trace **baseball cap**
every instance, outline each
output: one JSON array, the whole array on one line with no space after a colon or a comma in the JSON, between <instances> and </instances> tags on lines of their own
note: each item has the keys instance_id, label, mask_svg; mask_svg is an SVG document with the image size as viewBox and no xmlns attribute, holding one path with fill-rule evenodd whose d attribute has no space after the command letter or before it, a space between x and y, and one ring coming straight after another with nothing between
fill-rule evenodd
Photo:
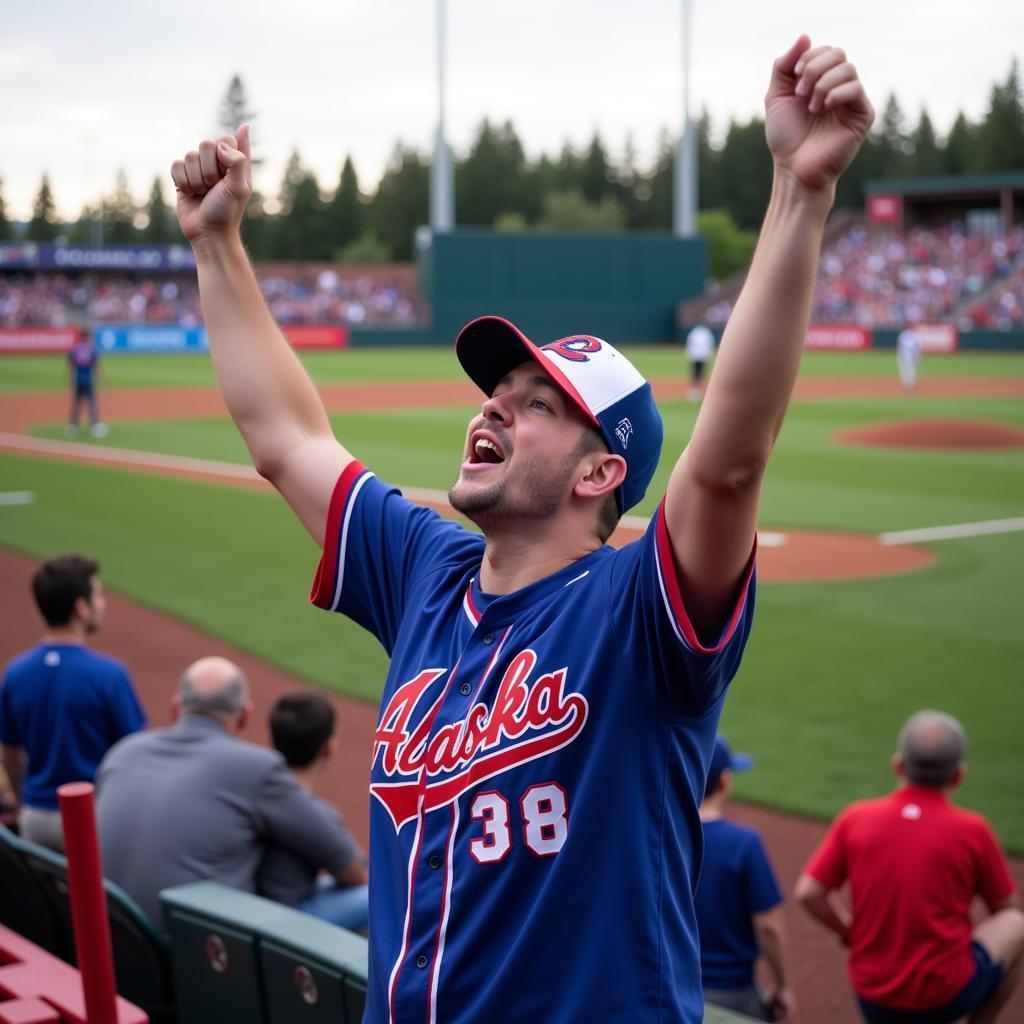
<instances>
[{"instance_id":1,"label":"baseball cap","mask_svg":"<svg viewBox=\"0 0 1024 1024\"><path fill-rule=\"evenodd\" d=\"M726 769L737 771L748 770L753 767L753 759L748 754L733 752L727 741L723 737L717 736L715 742L708 773L708 788L712 789L722 772Z\"/></svg>"},{"instance_id":2,"label":"baseball cap","mask_svg":"<svg viewBox=\"0 0 1024 1024\"><path fill-rule=\"evenodd\" d=\"M502 378L529 357L536 361L565 395L598 429L611 452L625 458L626 476L616 495L621 514L642 500L659 461L663 438L663 426L649 383L625 356L605 340L585 334L572 335L541 346L534 344L511 322L499 316L482 316L463 327L456 340L456 355L467 374L488 397Z\"/></svg>"}]
</instances>

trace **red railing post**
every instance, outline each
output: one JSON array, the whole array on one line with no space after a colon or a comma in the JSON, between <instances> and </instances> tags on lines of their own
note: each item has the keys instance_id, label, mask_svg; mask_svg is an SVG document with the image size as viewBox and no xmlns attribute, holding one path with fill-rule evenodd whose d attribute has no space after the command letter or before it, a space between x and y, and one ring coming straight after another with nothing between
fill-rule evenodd
<instances>
[{"instance_id":1,"label":"red railing post","mask_svg":"<svg viewBox=\"0 0 1024 1024\"><path fill-rule=\"evenodd\" d=\"M78 969L81 977L88 1024L117 1024L116 989L111 940L93 802L94 787L91 783L77 782L58 787L58 793L67 857L71 907Z\"/></svg>"}]
</instances>

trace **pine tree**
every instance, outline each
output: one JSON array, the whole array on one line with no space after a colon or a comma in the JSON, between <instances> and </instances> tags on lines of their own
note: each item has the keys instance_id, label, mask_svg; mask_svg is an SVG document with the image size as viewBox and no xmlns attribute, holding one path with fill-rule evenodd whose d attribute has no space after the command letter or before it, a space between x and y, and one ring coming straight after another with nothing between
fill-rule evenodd
<instances>
[{"instance_id":1,"label":"pine tree","mask_svg":"<svg viewBox=\"0 0 1024 1024\"><path fill-rule=\"evenodd\" d=\"M977 156L981 169L987 172L1021 170L1024 166L1024 105L1017 63L1014 59L1005 83L995 85L992 90L988 112L979 127L977 135Z\"/></svg>"},{"instance_id":2,"label":"pine tree","mask_svg":"<svg viewBox=\"0 0 1024 1024\"><path fill-rule=\"evenodd\" d=\"M296 149L290 157L285 169L280 192L280 212L275 220L276 254L279 258L297 260L316 260L329 259L333 251L329 232L326 227L324 215L325 207L315 175L303 166L299 153Z\"/></svg>"},{"instance_id":3,"label":"pine tree","mask_svg":"<svg viewBox=\"0 0 1024 1024\"><path fill-rule=\"evenodd\" d=\"M48 176L44 174L33 205L33 215L29 223L27 231L27 239L36 242L51 242L58 236L60 225L58 224L55 204L49 182Z\"/></svg>"},{"instance_id":4,"label":"pine tree","mask_svg":"<svg viewBox=\"0 0 1024 1024\"><path fill-rule=\"evenodd\" d=\"M360 191L358 177L351 156L346 156L341 172L338 185L331 200L327 205L325 217L333 252L341 249L362 236L365 219L365 200Z\"/></svg>"},{"instance_id":5,"label":"pine tree","mask_svg":"<svg viewBox=\"0 0 1024 1024\"><path fill-rule=\"evenodd\" d=\"M167 244L179 240L180 234L173 220L170 209L164 198L162 179L158 175L153 182L146 207L146 211L148 222L142 233L142 239L151 244Z\"/></svg>"},{"instance_id":6,"label":"pine tree","mask_svg":"<svg viewBox=\"0 0 1024 1024\"><path fill-rule=\"evenodd\" d=\"M376 193L368 208L369 226L396 260L410 260L412 256L416 229L429 221L429 162L414 149L397 143L380 182Z\"/></svg>"},{"instance_id":7,"label":"pine tree","mask_svg":"<svg viewBox=\"0 0 1024 1024\"><path fill-rule=\"evenodd\" d=\"M611 195L611 171L606 151L599 135L596 131L582 159L580 189L585 200L592 204L600 203L602 199Z\"/></svg>"},{"instance_id":8,"label":"pine tree","mask_svg":"<svg viewBox=\"0 0 1024 1024\"><path fill-rule=\"evenodd\" d=\"M918 123L911 136L910 142L912 149L909 162L911 173L917 176L933 176L943 172L943 155L938 146L933 126L926 109L922 108Z\"/></svg>"},{"instance_id":9,"label":"pine tree","mask_svg":"<svg viewBox=\"0 0 1024 1024\"><path fill-rule=\"evenodd\" d=\"M0 240L5 240L11 237L11 226L6 214L6 207L3 195L3 181L0 177Z\"/></svg>"},{"instance_id":10,"label":"pine tree","mask_svg":"<svg viewBox=\"0 0 1024 1024\"><path fill-rule=\"evenodd\" d=\"M976 159L976 128L970 124L961 111L957 116L947 138L943 152L943 167L944 173L952 175L964 174L973 169Z\"/></svg>"},{"instance_id":11,"label":"pine tree","mask_svg":"<svg viewBox=\"0 0 1024 1024\"><path fill-rule=\"evenodd\" d=\"M236 73L230 81L218 112L218 127L221 133L234 134L243 123L250 124L250 146L252 146L254 132L253 128L257 115L253 109L245 87L240 75ZM254 155L251 162L254 166L260 166L264 161Z\"/></svg>"},{"instance_id":12,"label":"pine tree","mask_svg":"<svg viewBox=\"0 0 1024 1024\"><path fill-rule=\"evenodd\" d=\"M126 172L122 169L117 172L114 192L102 200L102 214L104 238L105 242L118 244L131 243L138 240L138 233L134 223L138 208L129 188Z\"/></svg>"},{"instance_id":13,"label":"pine tree","mask_svg":"<svg viewBox=\"0 0 1024 1024\"><path fill-rule=\"evenodd\" d=\"M896 95L892 92L886 101L881 120L874 135L880 151L880 174L884 177L897 177L905 174L907 169L907 157L910 147L905 127L905 117Z\"/></svg>"}]
</instances>

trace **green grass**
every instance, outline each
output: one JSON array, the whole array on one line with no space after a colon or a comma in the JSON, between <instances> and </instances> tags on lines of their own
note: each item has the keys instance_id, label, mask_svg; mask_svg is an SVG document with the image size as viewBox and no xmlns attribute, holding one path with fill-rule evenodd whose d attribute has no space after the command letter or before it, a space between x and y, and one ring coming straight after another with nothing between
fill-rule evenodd
<instances>
[{"instance_id":1,"label":"green grass","mask_svg":"<svg viewBox=\"0 0 1024 1024\"><path fill-rule=\"evenodd\" d=\"M461 374L452 349L444 345L435 348L355 349L338 352L305 352L300 357L313 377L319 382L457 378ZM102 361L108 387L117 388L214 387L215 381L209 355L183 353L170 355L136 354L107 356ZM0 393L63 390L67 387L67 368L62 355L27 355L0 357ZM921 377L980 376L1007 377L1024 375L1024 358L1021 354L974 352L924 358ZM888 351L848 353L809 352L804 358L802 372L806 376L845 377L872 376L896 378L895 353ZM642 346L628 348L629 356L646 375L653 377L682 376L686 367L680 345Z\"/></svg>"},{"instance_id":2,"label":"green grass","mask_svg":"<svg viewBox=\"0 0 1024 1024\"><path fill-rule=\"evenodd\" d=\"M801 812L828 817L847 801L884 790L892 783L888 765L898 728L908 713L923 706L945 709L963 719L972 741L962 801L990 815L1006 844L1024 853L1024 819L1019 812L1024 769L1021 742L1024 631L1020 627L1020 582L1024 577L1024 541L1019 533L937 543L937 564L922 572L876 580L762 587L751 645L727 705L724 726L735 745L756 755L757 769L738 778L738 796ZM0 507L0 542L41 557L72 546L97 553L110 586L225 638L311 681L371 700L378 693L387 660L374 640L345 620L311 609L305 600L317 550L277 497L215 485L0 455L0 489L36 491L36 505ZM796 403L790 413L769 472L761 520L768 527L837 529L872 532L1024 515L1024 452L1011 450L982 453L837 447L831 440L837 429L916 416L953 416L1024 425L1024 404L1018 400L913 398ZM387 480L444 490L455 473L469 408L334 416L334 427L350 448ZM241 462L248 459L234 428L224 419L116 423L107 444ZM319 354L309 365L319 380L383 371L380 376L450 376L456 372L450 352ZM893 374L892 354L810 355L807 373ZM926 364L964 374L1024 377L1024 358L964 354ZM177 356L107 360L137 374L127 386L165 385L159 363L209 374L206 360ZM670 452L681 448L692 427L696 407L679 401L663 406ZM679 352L644 350L637 359L651 375L679 373ZM672 459L667 457L640 512L649 512L666 481ZM39 427L40 434L57 435L60 426Z\"/></svg>"}]
</instances>

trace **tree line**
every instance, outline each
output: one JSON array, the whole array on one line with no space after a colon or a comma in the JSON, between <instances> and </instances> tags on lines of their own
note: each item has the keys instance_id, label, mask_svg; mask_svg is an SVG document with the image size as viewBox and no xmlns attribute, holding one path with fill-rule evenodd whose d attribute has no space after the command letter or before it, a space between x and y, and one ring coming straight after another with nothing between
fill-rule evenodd
<instances>
[{"instance_id":1,"label":"tree line","mask_svg":"<svg viewBox=\"0 0 1024 1024\"><path fill-rule=\"evenodd\" d=\"M455 160L455 222L509 231L529 229L576 231L670 230L672 222L674 140L663 129L652 165L640 167L631 138L614 154L598 132L581 151L566 143L558 154L529 159L513 123L482 120L468 152ZM346 156L335 186L326 190L296 151L291 154L275 199L255 193L245 223L245 239L254 258L378 262L412 258L415 229L429 220L429 154L398 141L374 192L362 188L352 156ZM1004 80L992 86L987 113L974 124L961 111L947 136L939 139L925 108L912 127L895 94L888 96L871 135L840 182L836 206L861 207L866 179L1024 171L1024 100L1016 60ZM699 184L699 230L711 240L713 277L724 276L746 264L771 187L771 163L761 118L731 122L717 145L706 110L696 124ZM161 177L155 178L146 202L136 202L123 171L118 173L113 190L69 225L58 223L50 182L44 174L24 236L37 242L63 237L78 243L174 242L181 239ZM223 129L253 118L242 81L233 77L218 115ZM0 181L0 239L13 237L13 227L6 218Z\"/></svg>"}]
</instances>

